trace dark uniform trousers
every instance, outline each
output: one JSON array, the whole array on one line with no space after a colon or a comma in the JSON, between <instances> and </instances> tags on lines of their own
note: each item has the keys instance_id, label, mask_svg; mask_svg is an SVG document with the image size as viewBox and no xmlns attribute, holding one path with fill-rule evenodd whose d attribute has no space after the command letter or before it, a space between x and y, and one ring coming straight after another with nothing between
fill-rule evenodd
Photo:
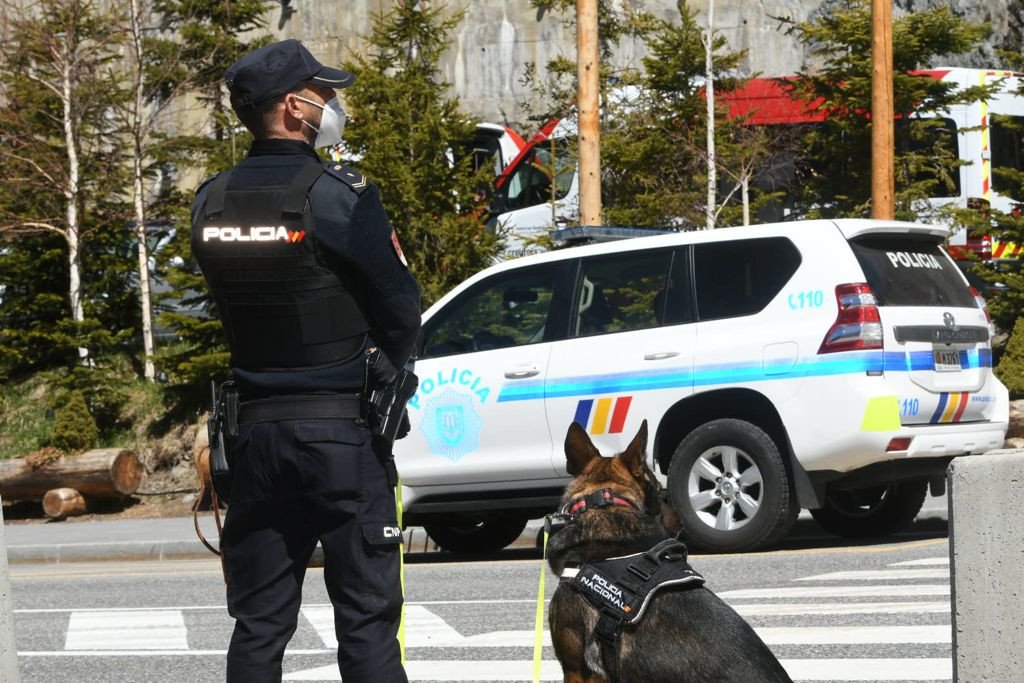
<instances>
[{"instance_id":1,"label":"dark uniform trousers","mask_svg":"<svg viewBox=\"0 0 1024 683\"><path fill-rule=\"evenodd\" d=\"M242 424L234 448L234 481L222 541L226 569L228 609L236 621L227 656L228 683L256 683L281 680L283 651L297 627L304 574L318 540L325 553L324 579L334 609L339 668L345 683L407 681L401 662L397 633L402 609L400 570L401 537L396 525L393 468L365 427L352 420L326 419Z\"/></svg>"}]
</instances>

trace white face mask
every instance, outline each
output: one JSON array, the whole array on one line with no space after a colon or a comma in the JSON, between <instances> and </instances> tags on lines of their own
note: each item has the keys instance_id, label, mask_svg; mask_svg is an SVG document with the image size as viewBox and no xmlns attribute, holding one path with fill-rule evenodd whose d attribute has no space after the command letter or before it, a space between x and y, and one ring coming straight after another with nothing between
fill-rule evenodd
<instances>
[{"instance_id":1,"label":"white face mask","mask_svg":"<svg viewBox=\"0 0 1024 683\"><path fill-rule=\"evenodd\" d=\"M313 146L317 148L330 147L340 143L342 139L342 134L347 117L337 98L333 97L323 105L303 97L296 95L297 98L318 107L322 110L319 128L303 120L303 124L310 128L317 133Z\"/></svg>"}]
</instances>

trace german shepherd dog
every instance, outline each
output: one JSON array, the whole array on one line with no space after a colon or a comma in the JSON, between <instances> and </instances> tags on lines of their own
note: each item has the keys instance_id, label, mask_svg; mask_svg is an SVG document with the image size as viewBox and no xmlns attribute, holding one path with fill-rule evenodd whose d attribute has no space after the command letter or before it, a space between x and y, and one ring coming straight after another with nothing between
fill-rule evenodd
<instances>
[{"instance_id":1,"label":"german shepherd dog","mask_svg":"<svg viewBox=\"0 0 1024 683\"><path fill-rule=\"evenodd\" d=\"M667 502L663 502L660 484L646 465L647 427L646 420L626 450L611 458L602 457L583 428L575 422L570 425L565 441L568 473L574 477L564 493L562 512L570 520L548 538L548 557L551 570L562 579L550 602L549 617L553 645L567 683L792 683L791 678L757 634L736 612L703 585L703 579L659 589L640 611L641 617L637 623L622 623L617 642L611 650L596 632L602 614L580 591L564 578L563 570L610 558L645 553L678 531L678 521ZM596 506L585 501L604 500Z\"/></svg>"}]
</instances>

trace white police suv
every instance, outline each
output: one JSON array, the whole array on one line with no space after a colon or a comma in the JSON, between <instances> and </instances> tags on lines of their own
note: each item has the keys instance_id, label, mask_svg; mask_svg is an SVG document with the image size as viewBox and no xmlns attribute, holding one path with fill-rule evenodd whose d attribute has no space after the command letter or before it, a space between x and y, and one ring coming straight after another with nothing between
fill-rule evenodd
<instances>
[{"instance_id":1,"label":"white police suv","mask_svg":"<svg viewBox=\"0 0 1024 683\"><path fill-rule=\"evenodd\" d=\"M749 550L771 544L788 532L800 508L808 508L823 527L844 536L885 535L907 526L917 514L929 489L942 491L946 465L954 457L1002 447L1008 421L1008 391L992 373L991 328L982 302L941 247L947 229L928 225L866 220L821 220L671 234L559 250L495 265L464 282L426 311L417 365L420 387L408 406L413 431L396 445L407 524L423 525L441 547L455 551L482 551L503 548L520 534L528 520L553 511L567 481L562 440L571 421L582 424L605 454L622 449L645 418L652 429L651 465L665 478L688 543L715 551Z\"/></svg>"}]
</instances>

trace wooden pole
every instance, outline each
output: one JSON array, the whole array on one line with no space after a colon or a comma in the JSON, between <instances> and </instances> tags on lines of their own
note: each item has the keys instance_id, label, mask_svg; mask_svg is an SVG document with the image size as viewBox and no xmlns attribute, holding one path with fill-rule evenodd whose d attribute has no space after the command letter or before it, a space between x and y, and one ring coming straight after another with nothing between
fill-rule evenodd
<instances>
[{"instance_id":1,"label":"wooden pole","mask_svg":"<svg viewBox=\"0 0 1024 683\"><path fill-rule=\"evenodd\" d=\"M892 0L872 0L872 104L871 119L872 141L872 219L893 219L895 215L894 204L894 116L893 93L892 18Z\"/></svg>"},{"instance_id":2,"label":"wooden pole","mask_svg":"<svg viewBox=\"0 0 1024 683\"><path fill-rule=\"evenodd\" d=\"M578 155L580 206L580 225L601 225L599 89L598 12L598 0L577 0L578 91L579 147Z\"/></svg>"}]
</instances>

